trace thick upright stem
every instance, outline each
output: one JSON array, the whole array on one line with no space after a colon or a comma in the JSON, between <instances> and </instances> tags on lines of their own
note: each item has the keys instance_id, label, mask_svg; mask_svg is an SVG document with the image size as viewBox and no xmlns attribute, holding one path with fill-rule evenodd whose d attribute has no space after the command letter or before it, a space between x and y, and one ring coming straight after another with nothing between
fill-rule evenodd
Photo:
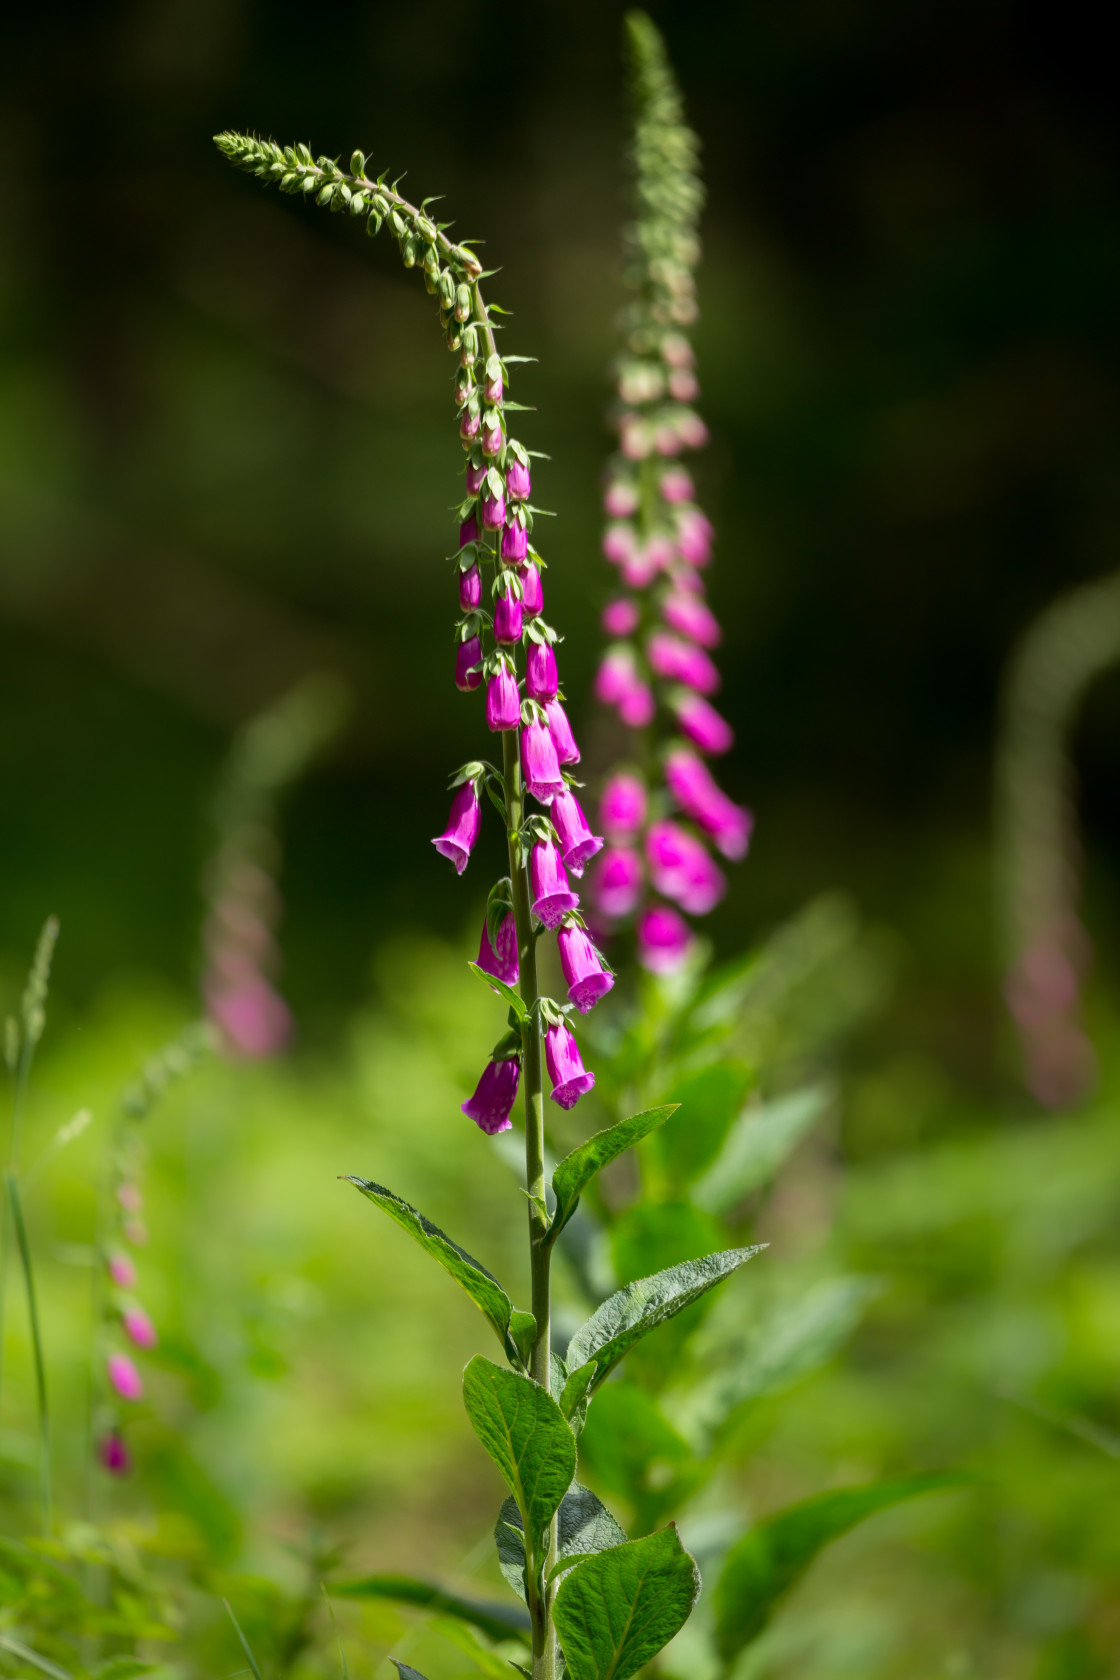
<instances>
[{"instance_id":1,"label":"thick upright stem","mask_svg":"<svg viewBox=\"0 0 1120 1680\"><path fill-rule=\"evenodd\" d=\"M510 873L519 958L519 990L529 1013L522 1029L522 1081L524 1096L531 1290L531 1308L536 1321L536 1333L530 1360L530 1374L537 1383L550 1390L550 1251L545 1196L543 1077L540 1019L534 1008L539 996L527 869L518 836L525 815L517 731L507 731L503 737L503 764ZM556 1669L556 1638L549 1611L550 1593L538 1594L535 1581L528 1582L533 1621L533 1680L554 1680ZM543 1574L546 1578L557 1554L557 1521L553 1517L543 1561Z\"/></svg>"}]
</instances>

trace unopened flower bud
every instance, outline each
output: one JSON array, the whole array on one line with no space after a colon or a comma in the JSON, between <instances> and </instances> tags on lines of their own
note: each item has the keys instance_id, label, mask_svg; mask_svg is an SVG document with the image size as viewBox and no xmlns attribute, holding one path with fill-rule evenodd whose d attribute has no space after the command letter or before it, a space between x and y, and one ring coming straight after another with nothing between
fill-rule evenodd
<instances>
[{"instance_id":1,"label":"unopened flower bud","mask_svg":"<svg viewBox=\"0 0 1120 1680\"><path fill-rule=\"evenodd\" d=\"M680 466L675 466L662 474L660 482L660 494L663 499L672 504L683 503L692 500L694 493L693 481L687 470Z\"/></svg>"},{"instance_id":2,"label":"unopened flower bud","mask_svg":"<svg viewBox=\"0 0 1120 1680\"><path fill-rule=\"evenodd\" d=\"M734 743L734 732L730 724L698 693L681 694L674 707L682 730L702 752L711 756L728 752Z\"/></svg>"},{"instance_id":3,"label":"unopened flower bud","mask_svg":"<svg viewBox=\"0 0 1120 1680\"><path fill-rule=\"evenodd\" d=\"M509 460L506 471L507 494L514 500L526 500L531 492L531 477L528 467L515 457Z\"/></svg>"},{"instance_id":4,"label":"unopened flower bud","mask_svg":"<svg viewBox=\"0 0 1120 1680\"><path fill-rule=\"evenodd\" d=\"M437 851L454 863L457 874L461 875L465 869L481 829L481 814L476 784L473 780L469 780L456 789L454 793L448 823L443 834L432 841Z\"/></svg>"},{"instance_id":5,"label":"unopened flower bud","mask_svg":"<svg viewBox=\"0 0 1120 1680\"><path fill-rule=\"evenodd\" d=\"M647 809L647 796L644 784L638 776L625 771L619 771L611 775L604 787L599 806L600 820L612 841L629 839L638 833L645 821Z\"/></svg>"},{"instance_id":6,"label":"unopened flower bud","mask_svg":"<svg viewBox=\"0 0 1120 1680\"><path fill-rule=\"evenodd\" d=\"M698 449L704 447L710 438L707 426L700 416L690 409L683 409L678 419L676 429L681 442L689 449Z\"/></svg>"},{"instance_id":7,"label":"unopened flower bud","mask_svg":"<svg viewBox=\"0 0 1120 1680\"><path fill-rule=\"evenodd\" d=\"M456 376L454 389L456 406L460 407L467 403L475 392L475 385L469 369L460 368Z\"/></svg>"},{"instance_id":8,"label":"unopened flower bud","mask_svg":"<svg viewBox=\"0 0 1120 1680\"><path fill-rule=\"evenodd\" d=\"M676 911L666 906L655 906L641 918L638 931L638 961L651 973L670 973L678 969L687 958L694 939L687 924Z\"/></svg>"},{"instance_id":9,"label":"unopened flower bud","mask_svg":"<svg viewBox=\"0 0 1120 1680\"><path fill-rule=\"evenodd\" d=\"M459 533L459 547L461 551L467 544L477 542L479 537L479 531L477 521L473 514L460 522Z\"/></svg>"},{"instance_id":10,"label":"unopened flower bud","mask_svg":"<svg viewBox=\"0 0 1120 1680\"><path fill-rule=\"evenodd\" d=\"M503 443L503 436L501 424L496 410L486 410L483 420L481 436L481 447L484 454L488 457L493 457L500 453Z\"/></svg>"},{"instance_id":11,"label":"unopened flower bud","mask_svg":"<svg viewBox=\"0 0 1120 1680\"><path fill-rule=\"evenodd\" d=\"M530 642L526 663L526 693L529 698L542 702L554 699L558 691L558 674L554 650L550 645Z\"/></svg>"},{"instance_id":12,"label":"unopened flower bud","mask_svg":"<svg viewBox=\"0 0 1120 1680\"><path fill-rule=\"evenodd\" d=\"M639 496L636 486L628 480L616 480L609 484L604 495L604 510L613 519L625 519L634 514L639 506Z\"/></svg>"},{"instance_id":13,"label":"unopened flower bud","mask_svg":"<svg viewBox=\"0 0 1120 1680\"><path fill-rule=\"evenodd\" d=\"M478 346L477 328L472 324L468 323L462 327L460 334L461 348L460 360L463 367L472 367L477 358Z\"/></svg>"},{"instance_id":14,"label":"unopened flower bud","mask_svg":"<svg viewBox=\"0 0 1120 1680\"><path fill-rule=\"evenodd\" d=\"M126 1212L133 1213L139 1212L143 1204L142 1192L134 1182L124 1182L118 1187L117 1196L119 1204Z\"/></svg>"},{"instance_id":15,"label":"unopened flower bud","mask_svg":"<svg viewBox=\"0 0 1120 1680\"><path fill-rule=\"evenodd\" d=\"M630 729L641 729L646 727L652 722L656 709L654 695L648 684L637 679L626 688L616 704L621 718Z\"/></svg>"},{"instance_id":16,"label":"unopened flower bud","mask_svg":"<svg viewBox=\"0 0 1120 1680\"><path fill-rule=\"evenodd\" d=\"M481 573L478 565L474 564L467 571L459 573L459 599L460 607L463 612L470 612L477 608L481 603L482 584Z\"/></svg>"},{"instance_id":17,"label":"unopened flower bud","mask_svg":"<svg viewBox=\"0 0 1120 1680\"><path fill-rule=\"evenodd\" d=\"M106 1367L109 1380L113 1388L121 1398L130 1401L139 1401L143 1396L143 1384L135 1364L129 1355L116 1352L109 1355Z\"/></svg>"},{"instance_id":18,"label":"unopened flower bud","mask_svg":"<svg viewBox=\"0 0 1120 1680\"><path fill-rule=\"evenodd\" d=\"M672 373L669 377L668 384L670 395L677 401L684 403L690 403L696 400L700 391L699 383L694 373L688 370L680 370Z\"/></svg>"},{"instance_id":19,"label":"unopened flower bud","mask_svg":"<svg viewBox=\"0 0 1120 1680\"><path fill-rule=\"evenodd\" d=\"M511 986L517 983L519 975L519 965L516 923L513 913L509 912L498 926L496 943L492 945L489 937L486 918L483 922L477 965L483 970Z\"/></svg>"},{"instance_id":20,"label":"unopened flower bud","mask_svg":"<svg viewBox=\"0 0 1120 1680\"><path fill-rule=\"evenodd\" d=\"M537 616L543 609L544 602L541 575L537 566L529 562L519 569L522 587L522 603L524 615L528 617Z\"/></svg>"},{"instance_id":21,"label":"unopened flower bud","mask_svg":"<svg viewBox=\"0 0 1120 1680\"><path fill-rule=\"evenodd\" d=\"M617 522L607 527L603 535L601 547L605 558L617 564L622 564L632 557L638 546L636 532L632 525L622 522Z\"/></svg>"},{"instance_id":22,"label":"unopened flower bud","mask_svg":"<svg viewBox=\"0 0 1120 1680\"><path fill-rule=\"evenodd\" d=\"M550 814L557 836L565 867L574 875L581 876L588 862L602 849L604 842L602 838L591 833L588 823L578 800L572 791L566 788L553 799Z\"/></svg>"},{"instance_id":23,"label":"unopened flower bud","mask_svg":"<svg viewBox=\"0 0 1120 1680\"><path fill-rule=\"evenodd\" d=\"M478 688L483 680L480 666L482 655L480 638L476 636L458 643L456 648L455 671L455 685L462 692L469 692Z\"/></svg>"},{"instance_id":24,"label":"unopened flower bud","mask_svg":"<svg viewBox=\"0 0 1120 1680\"><path fill-rule=\"evenodd\" d=\"M465 443L470 443L478 436L481 423L480 416L476 413L472 413L469 408L463 413L460 423L460 435Z\"/></svg>"},{"instance_id":25,"label":"unopened flower bud","mask_svg":"<svg viewBox=\"0 0 1120 1680\"><path fill-rule=\"evenodd\" d=\"M108 1258L107 1268L112 1282L120 1288L125 1289L131 1289L135 1287L137 1279L136 1269L131 1259L122 1253L115 1253Z\"/></svg>"},{"instance_id":26,"label":"unopened flower bud","mask_svg":"<svg viewBox=\"0 0 1120 1680\"><path fill-rule=\"evenodd\" d=\"M507 585L506 589L499 595L494 605L493 625L495 640L501 644L513 644L520 641L523 628L522 604L520 598L514 594L512 587Z\"/></svg>"},{"instance_id":27,"label":"unopened flower bud","mask_svg":"<svg viewBox=\"0 0 1120 1680\"><path fill-rule=\"evenodd\" d=\"M556 750L558 761L561 766L579 763L581 755L565 711L559 700L555 699L545 703L544 708L549 728Z\"/></svg>"},{"instance_id":28,"label":"unopened flower bud","mask_svg":"<svg viewBox=\"0 0 1120 1680\"><path fill-rule=\"evenodd\" d=\"M593 1088L595 1082L594 1075L585 1070L578 1046L568 1026L561 1023L549 1026L545 1039L545 1057L548 1074L553 1087L551 1097L562 1109L571 1109L581 1097Z\"/></svg>"},{"instance_id":29,"label":"unopened flower bud","mask_svg":"<svg viewBox=\"0 0 1120 1680\"><path fill-rule=\"evenodd\" d=\"M640 620L640 610L636 602L628 598L622 597L609 602L603 609L600 620L601 626L606 633L615 637L624 637L632 633L637 627Z\"/></svg>"},{"instance_id":30,"label":"unopened flower bud","mask_svg":"<svg viewBox=\"0 0 1120 1680\"><path fill-rule=\"evenodd\" d=\"M683 334L674 332L665 334L660 347L662 357L670 366L676 369L690 368L693 364L694 354L691 344Z\"/></svg>"},{"instance_id":31,"label":"unopened flower bud","mask_svg":"<svg viewBox=\"0 0 1120 1680\"><path fill-rule=\"evenodd\" d=\"M473 300L470 286L460 282L456 289L454 308L455 317L458 322L464 323L469 320L473 310Z\"/></svg>"},{"instance_id":32,"label":"unopened flower bud","mask_svg":"<svg viewBox=\"0 0 1120 1680\"><path fill-rule=\"evenodd\" d=\"M564 793L565 787L554 743L547 725L534 721L521 731L521 758L524 781L530 793L542 804L550 805L557 795Z\"/></svg>"},{"instance_id":33,"label":"unopened flower bud","mask_svg":"<svg viewBox=\"0 0 1120 1680\"><path fill-rule=\"evenodd\" d=\"M577 926L563 925L558 932L558 949L569 999L582 1014L586 1014L614 985L614 977L603 968L600 955L585 930Z\"/></svg>"},{"instance_id":34,"label":"unopened flower bud","mask_svg":"<svg viewBox=\"0 0 1120 1680\"><path fill-rule=\"evenodd\" d=\"M722 633L718 622L708 605L693 593L675 591L664 599L661 610L664 620L672 629L705 647L712 648L720 642ZM689 577L699 582L694 573L690 573Z\"/></svg>"},{"instance_id":35,"label":"unopened flower bud","mask_svg":"<svg viewBox=\"0 0 1120 1680\"><path fill-rule=\"evenodd\" d=\"M487 1062L473 1096L462 1105L462 1112L474 1121L484 1133L492 1136L511 1128L510 1114L517 1096L520 1074L520 1061L516 1057L508 1060Z\"/></svg>"},{"instance_id":36,"label":"unopened flower bud","mask_svg":"<svg viewBox=\"0 0 1120 1680\"><path fill-rule=\"evenodd\" d=\"M696 508L686 508L677 518L677 550L681 558L689 564L700 567L706 566L711 558L712 527L705 515Z\"/></svg>"},{"instance_id":37,"label":"unopened flower bud","mask_svg":"<svg viewBox=\"0 0 1120 1680\"><path fill-rule=\"evenodd\" d=\"M487 376L484 388L485 399L488 403L496 405L501 404L503 397L503 382L500 374L496 374L492 377Z\"/></svg>"},{"instance_id":38,"label":"unopened flower bud","mask_svg":"<svg viewBox=\"0 0 1120 1680\"><path fill-rule=\"evenodd\" d=\"M572 891L560 854L551 840L534 843L530 858L530 888L533 912L546 928L552 929L558 926L565 916L579 907L579 897Z\"/></svg>"},{"instance_id":39,"label":"unopened flower bud","mask_svg":"<svg viewBox=\"0 0 1120 1680\"><path fill-rule=\"evenodd\" d=\"M466 489L468 496L477 495L487 475L489 468L485 463L481 463L477 466L468 465L466 471Z\"/></svg>"},{"instance_id":40,"label":"unopened flower bud","mask_svg":"<svg viewBox=\"0 0 1120 1680\"><path fill-rule=\"evenodd\" d=\"M486 704L487 727L494 732L518 729L520 721L520 695L516 678L510 670L504 665L491 677L487 685Z\"/></svg>"},{"instance_id":41,"label":"unopened flower bud","mask_svg":"<svg viewBox=\"0 0 1120 1680\"><path fill-rule=\"evenodd\" d=\"M488 482L483 487L480 499L480 506L483 528L489 530L498 530L503 527L506 513L504 493L492 494Z\"/></svg>"},{"instance_id":42,"label":"unopened flower bud","mask_svg":"<svg viewBox=\"0 0 1120 1680\"><path fill-rule=\"evenodd\" d=\"M98 1457L103 1468L111 1474L118 1476L126 1476L131 1468L131 1456L122 1435L114 1429L104 1436L98 1446Z\"/></svg>"},{"instance_id":43,"label":"unopened flower bud","mask_svg":"<svg viewBox=\"0 0 1120 1680\"><path fill-rule=\"evenodd\" d=\"M455 298L455 279L449 270L445 268L440 273L438 279L438 291L441 309L449 312L453 309Z\"/></svg>"},{"instance_id":44,"label":"unopened flower bud","mask_svg":"<svg viewBox=\"0 0 1120 1680\"><path fill-rule=\"evenodd\" d=\"M500 552L502 560L518 564L525 561L528 553L528 529L518 521L514 521L505 525L502 535Z\"/></svg>"},{"instance_id":45,"label":"unopened flower bud","mask_svg":"<svg viewBox=\"0 0 1120 1680\"><path fill-rule=\"evenodd\" d=\"M157 1345L158 1337L154 1324L148 1314L140 1307L134 1306L126 1309L122 1314L122 1325L130 1340L137 1346L143 1349L151 1349Z\"/></svg>"}]
</instances>

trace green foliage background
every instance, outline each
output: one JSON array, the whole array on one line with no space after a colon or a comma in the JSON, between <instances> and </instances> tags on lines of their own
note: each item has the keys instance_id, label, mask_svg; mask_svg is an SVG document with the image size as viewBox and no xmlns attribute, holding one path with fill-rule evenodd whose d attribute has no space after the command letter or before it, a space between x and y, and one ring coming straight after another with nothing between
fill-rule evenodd
<instances>
[{"instance_id":1,"label":"green foliage background","mask_svg":"<svg viewBox=\"0 0 1120 1680\"><path fill-rule=\"evenodd\" d=\"M235 4L66 6L20 15L6 33L0 118L0 1002L14 1002L43 915L57 910L64 928L30 1120L34 1152L82 1105L97 1117L29 1200L54 1386L59 1482L80 1510L87 1279L72 1250L91 1236L94 1165L121 1088L194 1011L208 808L234 727L310 668L338 668L357 695L347 734L291 798L285 829L286 985L302 1029L295 1055L268 1068L207 1065L154 1111L145 1291L163 1336L136 1445L142 1471L101 1509L161 1552L205 1556L253 1639L274 1634L305 1567L284 1545L345 1544L348 1568L409 1568L498 1596L489 1538L497 1492L460 1405L456 1372L490 1335L467 1301L335 1174L389 1182L525 1295L514 1176L457 1112L503 1014L467 972L499 836L459 884L431 856L447 769L477 749L478 712L451 690L446 515L458 487L447 364L422 290L340 221L261 195L213 154L212 132L240 124L404 168L418 193L443 191L460 233L484 233L521 350L542 359L517 380L550 507L550 599L592 768L612 750L586 702L606 575L596 549L624 131L613 8L487 8L485 25L444 4L306 9ZM826 887L854 893L872 931L785 1029L809 1072L839 1063L841 1100L796 1156L759 1222L771 1252L727 1289L746 1326L837 1272L880 1280L862 1325L842 1358L749 1411L733 1496L742 1523L828 1487L951 1464L977 1473L982 1491L882 1515L825 1556L749 1659L752 1673L911 1676L918 1650L931 1674L1093 1680L1116 1671L1120 1152L1115 1088L1116 678L1093 695L1079 739L1101 1095L1083 1116L1037 1117L1010 1078L991 931L990 769L997 676L1018 632L1057 591L1116 564L1116 129L1102 58L1084 17L982 6L780 5L656 7L703 143L709 193L697 352L713 443L696 472L721 536L711 594L727 626L725 703L740 736L728 780L758 812L757 843L710 932L730 956ZM30 1370L17 1296L1 1442L6 1536L34 1528ZM240 1660L214 1595L189 1593L190 1618L216 1673ZM381 1652L417 1619L382 1603L338 1611ZM405 1654L442 1675L470 1661L426 1633ZM841 1048L818 1049L857 994L868 1004ZM692 1165L700 1125L649 1172Z\"/></svg>"}]
</instances>

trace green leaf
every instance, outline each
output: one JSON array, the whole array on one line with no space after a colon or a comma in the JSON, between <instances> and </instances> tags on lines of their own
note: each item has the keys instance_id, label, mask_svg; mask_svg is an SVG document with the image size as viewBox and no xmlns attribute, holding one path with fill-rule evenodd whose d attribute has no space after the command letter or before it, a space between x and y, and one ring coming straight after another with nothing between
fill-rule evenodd
<instances>
[{"instance_id":1,"label":"green leaf","mask_svg":"<svg viewBox=\"0 0 1120 1680\"><path fill-rule=\"evenodd\" d=\"M712 1163L739 1115L755 1074L741 1062L726 1058L679 1078L666 1093L680 1109L675 1119L658 1138L657 1153L669 1184L679 1188L691 1182Z\"/></svg>"},{"instance_id":2,"label":"green leaf","mask_svg":"<svg viewBox=\"0 0 1120 1680\"><path fill-rule=\"evenodd\" d=\"M525 1520L534 1552L539 1535L557 1509L575 1474L576 1450L574 1437L551 1394L528 1377L502 1368L478 1354L467 1364L463 1382L464 1402L476 1434L502 1474Z\"/></svg>"},{"instance_id":3,"label":"green leaf","mask_svg":"<svg viewBox=\"0 0 1120 1680\"><path fill-rule=\"evenodd\" d=\"M502 1639L530 1631L528 1615L517 1607L472 1600L451 1592L433 1583L412 1577L392 1574L378 1574L331 1584L333 1596L355 1599L379 1599L408 1605L453 1617L474 1627L494 1639Z\"/></svg>"},{"instance_id":4,"label":"green leaf","mask_svg":"<svg viewBox=\"0 0 1120 1680\"><path fill-rule=\"evenodd\" d=\"M561 1503L558 1514L558 1570L567 1558L574 1564L576 1558L626 1544L626 1533L595 1494L577 1482L573 1482ZM520 1597L525 1598L524 1572L525 1558L521 1520L515 1501L511 1497L503 1503L495 1529L495 1538L501 1571L508 1583Z\"/></svg>"},{"instance_id":5,"label":"green leaf","mask_svg":"<svg viewBox=\"0 0 1120 1680\"><path fill-rule=\"evenodd\" d=\"M627 1680L674 1637L687 1620L701 1589L697 1565L682 1546L673 1524L655 1534L605 1551L577 1565L563 1581L557 1593L553 1613L571 1680Z\"/></svg>"},{"instance_id":6,"label":"green leaf","mask_svg":"<svg viewBox=\"0 0 1120 1680\"><path fill-rule=\"evenodd\" d=\"M677 1314L752 1258L764 1245L718 1252L631 1282L611 1296L574 1334L565 1356L573 1377L583 1363L592 1362L595 1368L587 1390L592 1393L632 1346L652 1330Z\"/></svg>"},{"instance_id":7,"label":"green leaf","mask_svg":"<svg viewBox=\"0 0 1120 1680\"><path fill-rule=\"evenodd\" d=\"M536 1319L532 1313L515 1310L510 1317L509 1336L520 1358L523 1365L528 1365L537 1331Z\"/></svg>"},{"instance_id":8,"label":"green leaf","mask_svg":"<svg viewBox=\"0 0 1120 1680\"><path fill-rule=\"evenodd\" d=\"M488 1319L505 1349L509 1347L508 1330L513 1307L510 1299L493 1275L417 1210L383 1186L352 1175L345 1178L380 1207L457 1280Z\"/></svg>"},{"instance_id":9,"label":"green leaf","mask_svg":"<svg viewBox=\"0 0 1120 1680\"><path fill-rule=\"evenodd\" d=\"M596 1400L580 1442L580 1455L606 1493L622 1496L634 1509L636 1532L647 1532L663 1523L709 1472L710 1466L695 1456L689 1444L664 1416L652 1395L632 1382L621 1380L604 1385Z\"/></svg>"},{"instance_id":10,"label":"green leaf","mask_svg":"<svg viewBox=\"0 0 1120 1680\"><path fill-rule=\"evenodd\" d=\"M73 1680L70 1672L62 1668L49 1659L42 1656L9 1633L0 1630L0 1650L5 1651L56 1680Z\"/></svg>"},{"instance_id":11,"label":"green leaf","mask_svg":"<svg viewBox=\"0 0 1120 1680\"><path fill-rule=\"evenodd\" d=\"M960 1475L936 1474L880 1482L861 1487L833 1491L792 1506L747 1532L728 1554L714 1596L717 1644L721 1656L726 1664L763 1631L779 1601L826 1545L878 1511L914 1497L961 1485L963 1479Z\"/></svg>"},{"instance_id":12,"label":"green leaf","mask_svg":"<svg viewBox=\"0 0 1120 1680\"><path fill-rule=\"evenodd\" d=\"M395 1657L389 1658L398 1670L399 1680L427 1680L419 1671Z\"/></svg>"},{"instance_id":13,"label":"green leaf","mask_svg":"<svg viewBox=\"0 0 1120 1680\"><path fill-rule=\"evenodd\" d=\"M235 1630L255 1680L262 1680L261 1672L252 1649L228 1600L222 1600Z\"/></svg>"},{"instance_id":14,"label":"green leaf","mask_svg":"<svg viewBox=\"0 0 1120 1680\"><path fill-rule=\"evenodd\" d=\"M675 1112L675 1105L666 1105L637 1114L593 1135L564 1158L555 1169L552 1182L557 1204L552 1233L554 1238L574 1214L582 1190L593 1176L627 1149L661 1125Z\"/></svg>"},{"instance_id":15,"label":"green leaf","mask_svg":"<svg viewBox=\"0 0 1120 1680\"><path fill-rule=\"evenodd\" d=\"M527 1016L526 1007L518 992L497 977L482 969L477 962L471 961L467 964L471 971L479 977L487 987L496 992L506 1001L514 1011L519 1021L524 1021Z\"/></svg>"},{"instance_id":16,"label":"green leaf","mask_svg":"<svg viewBox=\"0 0 1120 1680\"><path fill-rule=\"evenodd\" d=\"M806 1088L756 1108L748 1109L739 1119L714 1163L693 1188L693 1197L700 1206L715 1214L724 1214L752 1192L772 1181L798 1144L829 1107L833 1094L829 1087L821 1085Z\"/></svg>"}]
</instances>

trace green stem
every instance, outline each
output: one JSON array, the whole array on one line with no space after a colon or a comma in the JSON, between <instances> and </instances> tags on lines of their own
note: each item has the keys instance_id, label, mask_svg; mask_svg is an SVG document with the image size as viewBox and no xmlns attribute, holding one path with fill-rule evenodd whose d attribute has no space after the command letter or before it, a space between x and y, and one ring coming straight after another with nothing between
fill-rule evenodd
<instances>
[{"instance_id":1,"label":"green stem","mask_svg":"<svg viewBox=\"0 0 1120 1680\"><path fill-rule=\"evenodd\" d=\"M5 1175L7 1195L25 1282L34 1358L40 1431L40 1474L43 1532L45 1537L50 1535L52 1510L49 1419L45 1366L31 1255L22 1209L16 1173L9 1169Z\"/></svg>"},{"instance_id":2,"label":"green stem","mask_svg":"<svg viewBox=\"0 0 1120 1680\"><path fill-rule=\"evenodd\" d=\"M24 1024L19 1060L17 1065L7 1166L8 1175L18 1172L19 1158L25 1102L35 1045ZM6 1307L11 1248L8 1201L5 1197L0 1206L0 1391L2 1391L6 1321Z\"/></svg>"}]
</instances>

